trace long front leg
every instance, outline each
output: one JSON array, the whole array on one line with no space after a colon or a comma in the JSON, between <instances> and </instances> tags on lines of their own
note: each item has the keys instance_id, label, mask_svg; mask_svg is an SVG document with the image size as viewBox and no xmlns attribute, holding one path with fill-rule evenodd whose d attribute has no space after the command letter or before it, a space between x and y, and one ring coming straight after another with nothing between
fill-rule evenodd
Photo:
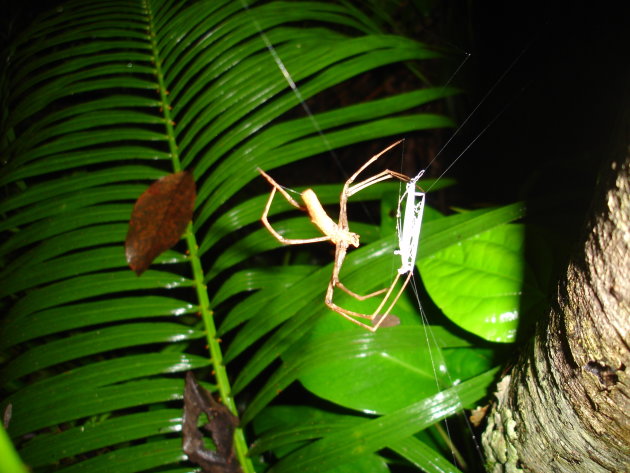
<instances>
[{"instance_id":1,"label":"long front leg","mask_svg":"<svg viewBox=\"0 0 630 473\"><path fill-rule=\"evenodd\" d=\"M305 208L302 206L289 195L282 186L275 181L272 177L265 173L262 169L258 168L258 172L271 184L274 189L279 191L291 205L295 207L300 210L305 211ZM270 206L270 202L272 199L274 193L272 190L272 195L268 203L268 207Z\"/></svg>"},{"instance_id":2,"label":"long front leg","mask_svg":"<svg viewBox=\"0 0 630 473\"><path fill-rule=\"evenodd\" d=\"M269 183L273 186L265 207L261 220L263 224L272 235L281 243L287 245L293 245L329 241L331 236L325 236L306 239L288 239L283 236L274 229L268 220L268 216L272 202L274 198L276 191L280 191L287 201L293 206L303 211L306 209L299 205L285 190L263 171L259 168L259 172L266 178Z\"/></svg>"},{"instance_id":3,"label":"long front leg","mask_svg":"<svg viewBox=\"0 0 630 473\"><path fill-rule=\"evenodd\" d=\"M383 181L391 178L395 178L400 180L404 182L409 182L410 178L403 174L393 171L389 170L385 170L373 176L362 181L352 185L348 188L346 192L348 197L353 195L358 192L372 185Z\"/></svg>"}]
</instances>

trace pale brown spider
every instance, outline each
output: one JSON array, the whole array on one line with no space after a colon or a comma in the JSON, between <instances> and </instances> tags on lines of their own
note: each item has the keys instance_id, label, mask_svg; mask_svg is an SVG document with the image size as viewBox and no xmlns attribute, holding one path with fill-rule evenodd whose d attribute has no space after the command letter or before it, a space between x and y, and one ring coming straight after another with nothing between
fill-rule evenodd
<instances>
[{"instance_id":1,"label":"pale brown spider","mask_svg":"<svg viewBox=\"0 0 630 473\"><path fill-rule=\"evenodd\" d=\"M325 296L325 304L332 310L343 316L352 322L373 332L381 326L393 326L399 323L398 318L389 314L402 294L413 272L405 267L404 262L390 286L366 295L359 295L344 286L339 279L339 274L349 246L358 247L360 235L349 231L347 212L347 201L350 196L374 184L391 178L395 178L408 183L413 182L412 188L417 180L391 170L385 170L363 181L353 184L358 175L385 153L400 143L402 140L391 145L371 158L354 173L345 183L340 196L340 210L337 224L329 217L312 189L307 189L301 193L304 206L295 201L286 191L267 174L259 168L260 173L273 187L265 207L261 220L270 233L282 244L291 245L330 241L336 248L332 275ZM308 213L314 225L322 232L324 236L305 239L289 239L284 237L275 230L268 221L268 214L276 191L280 192L291 205ZM370 315L351 311L338 306L333 301L335 287L340 289L359 300L364 300L385 293L386 294L376 310ZM391 302L388 302L401 275L407 273L402 285ZM368 319L374 325L369 325L354 318ZM381 312L386 305L385 311Z\"/></svg>"}]
</instances>

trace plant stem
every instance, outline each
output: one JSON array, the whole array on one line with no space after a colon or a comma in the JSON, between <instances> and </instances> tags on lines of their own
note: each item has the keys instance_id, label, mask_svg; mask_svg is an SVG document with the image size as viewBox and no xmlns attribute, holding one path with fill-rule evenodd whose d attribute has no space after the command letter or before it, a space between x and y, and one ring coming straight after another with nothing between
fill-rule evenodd
<instances>
[{"instance_id":1,"label":"plant stem","mask_svg":"<svg viewBox=\"0 0 630 473\"><path fill-rule=\"evenodd\" d=\"M238 413L234 399L231 394L231 388L225 367L223 363L222 352L216 334L216 329L204 279L204 274L198 252L198 247L192 223L188 224L185 235L189 253L195 288L199 305L199 309L205 326L210 357L220 396L220 401L238 418ZM156 39L152 13L150 9L146 8L149 38L155 60L155 72L158 83L158 90L162 104L162 112L164 116L170 152L174 171L177 172L181 170L181 166L174 128L174 123L170 111L170 103L160 59L160 53ZM253 466L247 455L248 449L244 433L241 428L236 428L234 436L234 446L237 457L244 473L255 473Z\"/></svg>"}]
</instances>

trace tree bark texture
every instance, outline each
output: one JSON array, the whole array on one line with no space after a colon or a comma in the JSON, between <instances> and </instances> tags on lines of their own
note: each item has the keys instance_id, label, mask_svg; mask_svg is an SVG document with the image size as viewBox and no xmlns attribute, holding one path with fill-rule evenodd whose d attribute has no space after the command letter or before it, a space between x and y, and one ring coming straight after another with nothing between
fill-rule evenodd
<instances>
[{"instance_id":1,"label":"tree bark texture","mask_svg":"<svg viewBox=\"0 0 630 473\"><path fill-rule=\"evenodd\" d=\"M630 148L609 162L594 202L586 236L577 254L573 256L558 289L557 301L551 309L548 319L537 327L536 335L510 374L499 383L497 397L498 401L488 419L488 425L482 439L487 458L488 472L630 472L630 337Z\"/></svg>"}]
</instances>

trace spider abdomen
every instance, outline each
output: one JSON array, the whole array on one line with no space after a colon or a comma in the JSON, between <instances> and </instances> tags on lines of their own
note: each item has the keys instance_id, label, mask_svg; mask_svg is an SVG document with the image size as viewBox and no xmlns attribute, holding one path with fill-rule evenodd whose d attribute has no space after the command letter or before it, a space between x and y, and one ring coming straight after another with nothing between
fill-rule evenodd
<instances>
[{"instance_id":1,"label":"spider abdomen","mask_svg":"<svg viewBox=\"0 0 630 473\"><path fill-rule=\"evenodd\" d=\"M329 217L319 201L315 193L312 189L306 189L301 195L311 220L316 227L325 235L329 236L333 244L344 243L346 247L350 246L359 247L359 235L343 229Z\"/></svg>"}]
</instances>

